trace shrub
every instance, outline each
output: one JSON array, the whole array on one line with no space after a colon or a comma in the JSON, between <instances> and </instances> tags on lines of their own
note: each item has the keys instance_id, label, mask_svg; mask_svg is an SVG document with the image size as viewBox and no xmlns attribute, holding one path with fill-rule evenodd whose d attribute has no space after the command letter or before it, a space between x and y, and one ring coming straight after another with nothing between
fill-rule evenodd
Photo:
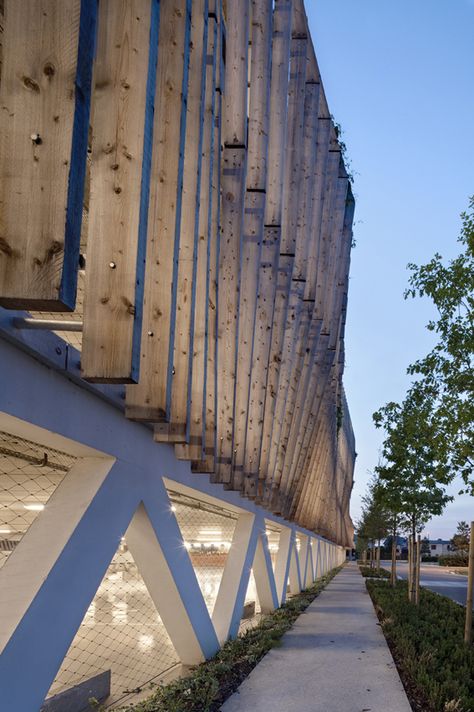
<instances>
[{"instance_id":1,"label":"shrub","mask_svg":"<svg viewBox=\"0 0 474 712\"><path fill-rule=\"evenodd\" d=\"M385 579L390 577L390 573L384 569L377 570L376 568L371 568L367 566L360 566L360 572L364 577L368 577Z\"/></svg>"},{"instance_id":2,"label":"shrub","mask_svg":"<svg viewBox=\"0 0 474 712\"><path fill-rule=\"evenodd\" d=\"M421 562L426 562L437 563L438 561L438 557L429 555L422 555L421 560L423 561Z\"/></svg>"},{"instance_id":3,"label":"shrub","mask_svg":"<svg viewBox=\"0 0 474 712\"><path fill-rule=\"evenodd\" d=\"M407 599L407 583L399 581L394 589L384 582L368 580L366 584L373 601L406 689L415 701L413 708L425 712L445 712L450 709L459 712L470 712L474 710L474 648L465 645L463 639L465 609L449 599L421 588L419 606L411 605Z\"/></svg>"},{"instance_id":4,"label":"shrub","mask_svg":"<svg viewBox=\"0 0 474 712\"><path fill-rule=\"evenodd\" d=\"M439 556L438 560L439 566L459 566L464 567L468 566L468 553L458 553L460 554L445 555Z\"/></svg>"}]
</instances>

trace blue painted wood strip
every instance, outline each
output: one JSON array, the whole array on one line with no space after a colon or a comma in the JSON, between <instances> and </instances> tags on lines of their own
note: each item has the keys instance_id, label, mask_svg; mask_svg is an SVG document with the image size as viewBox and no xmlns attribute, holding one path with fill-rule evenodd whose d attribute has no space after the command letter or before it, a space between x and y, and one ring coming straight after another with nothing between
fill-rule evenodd
<instances>
[{"instance_id":1,"label":"blue painted wood strip","mask_svg":"<svg viewBox=\"0 0 474 712\"><path fill-rule=\"evenodd\" d=\"M131 378L134 382L138 382L139 376L140 354L143 312L147 236L151 170L153 147L153 134L158 53L159 23L160 17L160 0L152 0L151 8L149 54L145 109L144 132L140 202L136 265L135 306L135 313L132 340L131 367Z\"/></svg>"},{"instance_id":2,"label":"blue painted wood strip","mask_svg":"<svg viewBox=\"0 0 474 712\"><path fill-rule=\"evenodd\" d=\"M74 115L66 212L63 267L59 292L59 298L67 308L73 310L76 303L77 275L79 263L80 243L89 128L93 63L96 43L98 0L81 0L77 64L75 82L75 111Z\"/></svg>"}]
</instances>

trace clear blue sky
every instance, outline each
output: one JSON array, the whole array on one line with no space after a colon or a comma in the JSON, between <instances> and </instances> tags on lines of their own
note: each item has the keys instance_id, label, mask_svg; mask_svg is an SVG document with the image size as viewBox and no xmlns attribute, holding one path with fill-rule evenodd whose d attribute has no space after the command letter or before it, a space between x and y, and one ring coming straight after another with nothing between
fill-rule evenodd
<instances>
[{"instance_id":1,"label":"clear blue sky","mask_svg":"<svg viewBox=\"0 0 474 712\"><path fill-rule=\"evenodd\" d=\"M369 471L377 464L382 435L372 426L371 413L389 400L401 401L409 382L405 367L430 349L431 339L424 327L432 312L428 301L404 301L403 294L408 279L407 262L426 263L436 251L451 258L458 252L459 214L467 208L468 198L474 191L474 0L306 0L306 9L330 109L341 126L355 178L356 209L355 234L357 245L352 254L347 333L347 358L345 384L356 435L358 455L351 509L353 518L358 518ZM426 530L432 537L451 537L458 519L474 519L474 498L463 496L447 508L443 517L431 521Z\"/></svg>"}]
</instances>

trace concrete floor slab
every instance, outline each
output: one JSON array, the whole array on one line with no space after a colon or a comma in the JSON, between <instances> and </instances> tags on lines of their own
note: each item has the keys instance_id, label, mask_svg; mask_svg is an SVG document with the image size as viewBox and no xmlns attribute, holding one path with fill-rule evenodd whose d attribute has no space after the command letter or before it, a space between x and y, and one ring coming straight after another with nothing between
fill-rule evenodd
<instances>
[{"instance_id":1,"label":"concrete floor slab","mask_svg":"<svg viewBox=\"0 0 474 712\"><path fill-rule=\"evenodd\" d=\"M265 656L239 688L221 708L222 712L412 712L409 703L362 578L355 564L348 564L298 619L290 631L283 638L281 646L273 649Z\"/></svg>"}]
</instances>

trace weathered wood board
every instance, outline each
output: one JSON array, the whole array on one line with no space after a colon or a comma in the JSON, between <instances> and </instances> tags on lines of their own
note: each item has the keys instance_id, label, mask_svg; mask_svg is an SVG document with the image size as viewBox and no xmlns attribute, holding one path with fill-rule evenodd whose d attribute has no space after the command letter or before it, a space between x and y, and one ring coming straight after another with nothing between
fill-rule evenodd
<instances>
[{"instance_id":1,"label":"weathered wood board","mask_svg":"<svg viewBox=\"0 0 474 712\"><path fill-rule=\"evenodd\" d=\"M5 6L3 34L3 56L0 98L2 109L0 113L0 305L13 309L32 309L52 311L66 311L74 309L76 293L86 163L97 3L93 0L45 0L25 3L9 0Z\"/></svg>"},{"instance_id":2,"label":"weathered wood board","mask_svg":"<svg viewBox=\"0 0 474 712\"><path fill-rule=\"evenodd\" d=\"M89 209L83 339L81 362L83 377L90 381L109 382L137 382L139 373L148 209L158 46L159 0L102 0L99 6L98 36L94 80L94 100Z\"/></svg>"}]
</instances>

